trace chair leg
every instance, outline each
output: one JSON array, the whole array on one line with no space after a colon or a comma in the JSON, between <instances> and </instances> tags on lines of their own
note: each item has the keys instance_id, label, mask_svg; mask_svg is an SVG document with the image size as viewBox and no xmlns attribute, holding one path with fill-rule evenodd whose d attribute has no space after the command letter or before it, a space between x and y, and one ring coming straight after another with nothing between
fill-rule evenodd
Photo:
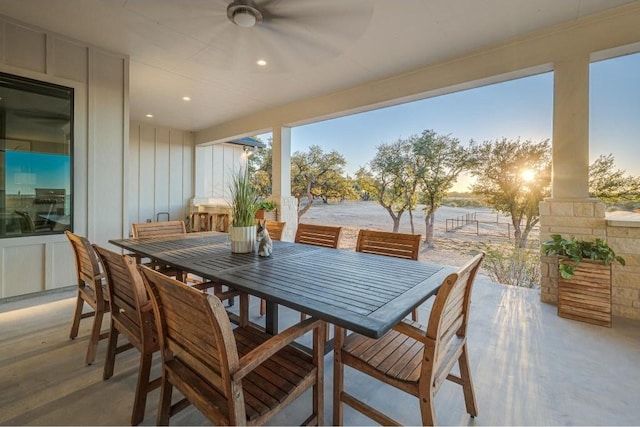
<instances>
[{"instance_id":1,"label":"chair leg","mask_svg":"<svg viewBox=\"0 0 640 427\"><path fill-rule=\"evenodd\" d=\"M149 381L152 362L152 353L148 352L147 353L141 352L140 356L140 361L138 377L136 391L133 408L131 422L132 425L138 425L144 418L147 396L149 391Z\"/></svg>"},{"instance_id":2,"label":"chair leg","mask_svg":"<svg viewBox=\"0 0 640 427\"><path fill-rule=\"evenodd\" d=\"M462 352L459 358L460 379L461 377L465 403L467 412L473 417L476 417L478 413L472 379L468 359L467 347L465 343L462 349Z\"/></svg>"},{"instance_id":3,"label":"chair leg","mask_svg":"<svg viewBox=\"0 0 640 427\"><path fill-rule=\"evenodd\" d=\"M74 339L77 337L81 318L84 301L79 292L78 293L75 310L70 333L70 339Z\"/></svg>"},{"instance_id":4,"label":"chair leg","mask_svg":"<svg viewBox=\"0 0 640 427\"><path fill-rule=\"evenodd\" d=\"M171 407L172 384L166 379L166 373L163 373L160 395L160 399L158 408L157 425L168 425Z\"/></svg>"},{"instance_id":5,"label":"chair leg","mask_svg":"<svg viewBox=\"0 0 640 427\"><path fill-rule=\"evenodd\" d=\"M343 425L343 410L341 398L344 388L344 366L341 359L341 351L343 346L345 335L345 329L334 325L334 358L333 401L333 426L339 426Z\"/></svg>"},{"instance_id":6,"label":"chair leg","mask_svg":"<svg viewBox=\"0 0 640 427\"><path fill-rule=\"evenodd\" d=\"M266 300L263 298L261 298L260 301L260 308L259 312L260 316L264 316L266 312Z\"/></svg>"},{"instance_id":7,"label":"chair leg","mask_svg":"<svg viewBox=\"0 0 640 427\"><path fill-rule=\"evenodd\" d=\"M418 314L417 309L414 309L412 312L412 320L417 322L418 320Z\"/></svg>"},{"instance_id":8,"label":"chair leg","mask_svg":"<svg viewBox=\"0 0 640 427\"><path fill-rule=\"evenodd\" d=\"M313 387L313 414L316 418L316 425L320 426L324 426L324 350L326 338L325 333L325 328L321 326L313 332L314 345L313 346L313 362L317 365L316 376L316 381Z\"/></svg>"},{"instance_id":9,"label":"chair leg","mask_svg":"<svg viewBox=\"0 0 640 427\"><path fill-rule=\"evenodd\" d=\"M431 390L423 396L419 396L420 407L423 426L434 426L436 421L435 421L434 398L433 388L430 387Z\"/></svg>"},{"instance_id":10,"label":"chair leg","mask_svg":"<svg viewBox=\"0 0 640 427\"><path fill-rule=\"evenodd\" d=\"M103 380L107 380L113 376L115 361L117 350L117 344L119 332L115 327L113 321L111 323L110 332L103 374Z\"/></svg>"},{"instance_id":11,"label":"chair leg","mask_svg":"<svg viewBox=\"0 0 640 427\"><path fill-rule=\"evenodd\" d=\"M104 308L99 306L96 310L90 338L86 358L86 364L91 365L94 361L96 356L97 348L100 338L101 333L102 321L104 313Z\"/></svg>"}]
</instances>

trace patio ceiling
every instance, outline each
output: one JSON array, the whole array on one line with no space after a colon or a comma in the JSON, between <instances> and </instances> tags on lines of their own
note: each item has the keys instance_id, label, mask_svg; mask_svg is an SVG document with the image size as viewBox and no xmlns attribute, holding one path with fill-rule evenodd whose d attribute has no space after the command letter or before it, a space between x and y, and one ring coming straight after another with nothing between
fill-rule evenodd
<instances>
[{"instance_id":1,"label":"patio ceiling","mask_svg":"<svg viewBox=\"0 0 640 427\"><path fill-rule=\"evenodd\" d=\"M232 0L1 0L0 14L120 53L130 54L130 113L132 119L180 129L196 131L256 112L309 97L332 92L472 52L478 49L555 24L573 21L583 16L627 3L632 0L428 0L321 0L255 0L256 6L264 12L265 20L252 28L241 28L227 20L226 7ZM263 68L255 64L258 58L268 62ZM144 117L150 113L155 116L151 119Z\"/></svg>"}]
</instances>

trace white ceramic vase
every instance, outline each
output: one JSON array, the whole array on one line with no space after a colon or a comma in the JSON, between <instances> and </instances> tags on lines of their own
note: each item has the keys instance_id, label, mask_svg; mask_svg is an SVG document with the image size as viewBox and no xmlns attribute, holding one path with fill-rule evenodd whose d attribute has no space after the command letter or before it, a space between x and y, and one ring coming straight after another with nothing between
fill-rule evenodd
<instances>
[{"instance_id":1,"label":"white ceramic vase","mask_svg":"<svg viewBox=\"0 0 640 427\"><path fill-rule=\"evenodd\" d=\"M231 252L234 253L249 253L255 251L256 233L256 226L240 227L230 227Z\"/></svg>"}]
</instances>

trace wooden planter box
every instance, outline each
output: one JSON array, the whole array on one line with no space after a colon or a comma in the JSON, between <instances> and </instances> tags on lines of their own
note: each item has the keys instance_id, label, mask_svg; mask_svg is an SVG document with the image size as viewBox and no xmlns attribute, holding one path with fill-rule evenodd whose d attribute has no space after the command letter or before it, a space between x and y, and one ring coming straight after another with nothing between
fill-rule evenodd
<instances>
[{"instance_id":1,"label":"wooden planter box","mask_svg":"<svg viewBox=\"0 0 640 427\"><path fill-rule=\"evenodd\" d=\"M605 265L600 261L582 260L575 268L575 276L568 281L559 276L558 283L558 316L603 326L611 327L612 320L611 295L611 265ZM569 263L565 257L559 257L559 263Z\"/></svg>"},{"instance_id":2,"label":"wooden planter box","mask_svg":"<svg viewBox=\"0 0 640 427\"><path fill-rule=\"evenodd\" d=\"M277 219L277 210L269 211L262 210L258 210L256 213L255 218L259 220L263 220L276 221Z\"/></svg>"}]
</instances>

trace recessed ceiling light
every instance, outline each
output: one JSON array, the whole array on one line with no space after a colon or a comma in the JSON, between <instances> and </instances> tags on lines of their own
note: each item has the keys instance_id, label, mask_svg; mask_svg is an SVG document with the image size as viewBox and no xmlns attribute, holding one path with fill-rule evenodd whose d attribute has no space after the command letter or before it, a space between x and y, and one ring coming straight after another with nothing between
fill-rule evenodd
<instances>
[{"instance_id":1,"label":"recessed ceiling light","mask_svg":"<svg viewBox=\"0 0 640 427\"><path fill-rule=\"evenodd\" d=\"M256 64L260 66L265 66L267 65L267 61L263 59L260 59L256 61Z\"/></svg>"},{"instance_id":2,"label":"recessed ceiling light","mask_svg":"<svg viewBox=\"0 0 640 427\"><path fill-rule=\"evenodd\" d=\"M153 118L154 117L153 114L146 114L146 117L149 118Z\"/></svg>"},{"instance_id":3,"label":"recessed ceiling light","mask_svg":"<svg viewBox=\"0 0 640 427\"><path fill-rule=\"evenodd\" d=\"M188 96L183 96L182 99L184 101L189 101L192 99Z\"/></svg>"}]
</instances>

